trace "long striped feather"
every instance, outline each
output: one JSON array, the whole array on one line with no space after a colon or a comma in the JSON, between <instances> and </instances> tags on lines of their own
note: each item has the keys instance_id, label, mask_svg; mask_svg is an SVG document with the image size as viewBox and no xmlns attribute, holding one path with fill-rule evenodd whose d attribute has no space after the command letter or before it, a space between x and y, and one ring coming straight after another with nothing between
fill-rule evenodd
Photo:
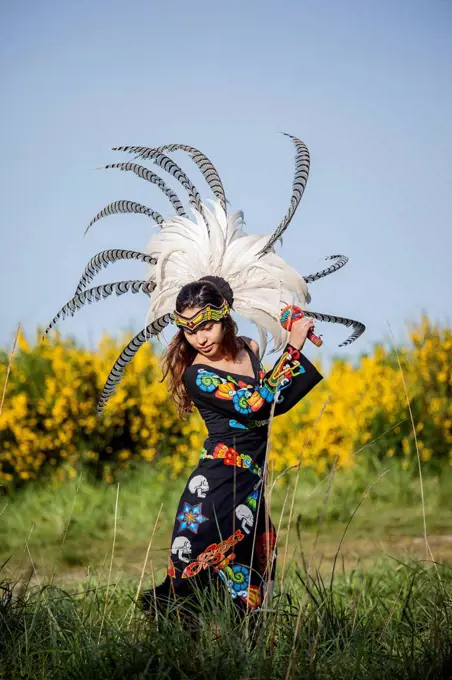
<instances>
[{"instance_id":1,"label":"long striped feather","mask_svg":"<svg viewBox=\"0 0 452 680\"><path fill-rule=\"evenodd\" d=\"M51 328L55 326L58 322L68 316L73 316L82 307L87 303L89 304L108 297L113 294L119 296L127 292L136 293L143 292L150 296L155 287L154 283L148 281L138 280L127 280L106 284L88 289L75 296L67 303L62 308L54 318L46 329L43 338L47 335Z\"/></svg>"},{"instance_id":2,"label":"long striped feather","mask_svg":"<svg viewBox=\"0 0 452 680\"><path fill-rule=\"evenodd\" d=\"M140 331L122 351L110 372L98 403L97 410L98 415L101 415L105 406L121 379L125 368L141 347L150 337L158 335L173 319L173 315L167 313L150 324Z\"/></svg>"},{"instance_id":3,"label":"long striped feather","mask_svg":"<svg viewBox=\"0 0 452 680\"><path fill-rule=\"evenodd\" d=\"M290 206L284 218L262 250L258 254L258 258L270 251L276 241L281 238L292 219L303 195L309 174L310 162L310 157L308 148L301 140L287 133L282 133L292 139L296 148L295 169Z\"/></svg>"},{"instance_id":4,"label":"long striped feather","mask_svg":"<svg viewBox=\"0 0 452 680\"><path fill-rule=\"evenodd\" d=\"M344 325L348 327L352 326L354 329L353 333L342 343L338 347L342 347L350 344L359 338L363 334L366 329L365 325L358 321L351 319L328 314L320 313L307 310L303 310L304 315L307 317L313 318L319 321L331 323L336 323Z\"/></svg>"},{"instance_id":5,"label":"long striped feather","mask_svg":"<svg viewBox=\"0 0 452 680\"><path fill-rule=\"evenodd\" d=\"M150 160L177 179L186 190L189 196L189 201L202 215L202 206L201 197L198 191L186 174L172 159L156 150L150 149L145 159ZM115 149L118 150L122 148L120 147Z\"/></svg>"},{"instance_id":6,"label":"long striped feather","mask_svg":"<svg viewBox=\"0 0 452 680\"><path fill-rule=\"evenodd\" d=\"M157 258L145 253L131 250L115 249L108 249L100 252L93 256L86 266L81 277L74 295L79 295L101 269L111 263L122 260L129 260L131 259L140 260L148 264L153 265L157 263Z\"/></svg>"},{"instance_id":7,"label":"long striped feather","mask_svg":"<svg viewBox=\"0 0 452 680\"><path fill-rule=\"evenodd\" d=\"M184 210L183 205L176 193L167 185L161 177L144 166L131 162L119 163L109 164L100 169L119 169L123 171L132 171L139 177L157 185L161 190L169 199L178 215L186 217L188 216Z\"/></svg>"},{"instance_id":8,"label":"long striped feather","mask_svg":"<svg viewBox=\"0 0 452 680\"><path fill-rule=\"evenodd\" d=\"M137 154L137 158L145 159L150 157L155 152L173 151L181 150L189 154L202 173L207 183L215 196L219 201L226 213L227 205L224 187L217 170L209 158L198 149L189 145L179 144L168 144L153 148L136 146L125 146L113 148L114 150Z\"/></svg>"},{"instance_id":9,"label":"long striped feather","mask_svg":"<svg viewBox=\"0 0 452 680\"><path fill-rule=\"evenodd\" d=\"M324 277L337 271L347 264L349 260L348 256L342 255L332 255L326 257L325 260L337 260L334 264L329 267L308 276L303 277L307 283L312 282Z\"/></svg>"},{"instance_id":10,"label":"long striped feather","mask_svg":"<svg viewBox=\"0 0 452 680\"><path fill-rule=\"evenodd\" d=\"M85 236L93 224L104 217L115 214L122 213L133 213L146 215L152 219L158 224L161 224L165 221L161 214L148 207L136 202L127 200L118 200L107 205L92 219L84 233Z\"/></svg>"}]
</instances>

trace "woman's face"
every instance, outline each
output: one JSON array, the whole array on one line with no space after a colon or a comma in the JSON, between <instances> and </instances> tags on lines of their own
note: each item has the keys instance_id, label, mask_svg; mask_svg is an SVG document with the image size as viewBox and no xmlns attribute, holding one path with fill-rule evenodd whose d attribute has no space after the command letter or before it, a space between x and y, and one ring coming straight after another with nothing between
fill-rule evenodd
<instances>
[{"instance_id":1,"label":"woman's face","mask_svg":"<svg viewBox=\"0 0 452 680\"><path fill-rule=\"evenodd\" d=\"M193 331L183 330L184 335L187 341L195 350L208 357L215 356L220 349L224 331L223 326L220 321L210 321L205 323ZM190 318L202 309L196 306L195 308L186 309L181 315L187 318Z\"/></svg>"}]
</instances>

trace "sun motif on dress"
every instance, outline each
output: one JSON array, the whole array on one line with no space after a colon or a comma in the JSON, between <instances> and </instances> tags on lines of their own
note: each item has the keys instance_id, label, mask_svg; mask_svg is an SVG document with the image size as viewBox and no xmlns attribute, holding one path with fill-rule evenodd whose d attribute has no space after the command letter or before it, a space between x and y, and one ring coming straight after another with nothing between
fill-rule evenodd
<instances>
[{"instance_id":1,"label":"sun motif on dress","mask_svg":"<svg viewBox=\"0 0 452 680\"><path fill-rule=\"evenodd\" d=\"M182 512L177 515L177 520L180 522L179 531L188 529L197 535L200 524L208 520L208 518L202 514L202 503L193 506L186 502L185 501Z\"/></svg>"}]
</instances>

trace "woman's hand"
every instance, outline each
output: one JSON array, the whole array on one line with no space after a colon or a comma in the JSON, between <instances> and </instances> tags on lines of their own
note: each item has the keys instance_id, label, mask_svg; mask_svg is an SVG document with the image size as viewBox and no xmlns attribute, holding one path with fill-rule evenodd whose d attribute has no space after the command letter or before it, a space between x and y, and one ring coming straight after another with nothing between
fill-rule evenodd
<instances>
[{"instance_id":1,"label":"woman's hand","mask_svg":"<svg viewBox=\"0 0 452 680\"><path fill-rule=\"evenodd\" d=\"M293 322L288 342L296 349L301 350L306 340L308 332L314 328L314 319L304 317Z\"/></svg>"}]
</instances>

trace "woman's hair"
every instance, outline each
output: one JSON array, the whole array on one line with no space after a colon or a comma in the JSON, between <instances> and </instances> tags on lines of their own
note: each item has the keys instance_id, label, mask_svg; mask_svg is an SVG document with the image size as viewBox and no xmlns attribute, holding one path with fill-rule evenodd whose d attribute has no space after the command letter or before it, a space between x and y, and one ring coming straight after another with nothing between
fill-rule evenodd
<instances>
[{"instance_id":1,"label":"woman's hair","mask_svg":"<svg viewBox=\"0 0 452 680\"><path fill-rule=\"evenodd\" d=\"M192 364L197 352L186 339L182 329L176 333L162 359L163 379L168 378L168 390L175 402L179 415L185 419L192 410L193 405L183 382L183 375L186 368ZM180 290L176 300L176 311L180 313L193 308L201 308L209 304L218 307L226 300L231 308L233 304L233 295L231 287L224 279L214 276L207 276L198 281L187 284ZM231 360L235 359L239 350L236 339L237 325L229 314L220 320L224 330L221 346L222 351L226 359Z\"/></svg>"}]
</instances>

